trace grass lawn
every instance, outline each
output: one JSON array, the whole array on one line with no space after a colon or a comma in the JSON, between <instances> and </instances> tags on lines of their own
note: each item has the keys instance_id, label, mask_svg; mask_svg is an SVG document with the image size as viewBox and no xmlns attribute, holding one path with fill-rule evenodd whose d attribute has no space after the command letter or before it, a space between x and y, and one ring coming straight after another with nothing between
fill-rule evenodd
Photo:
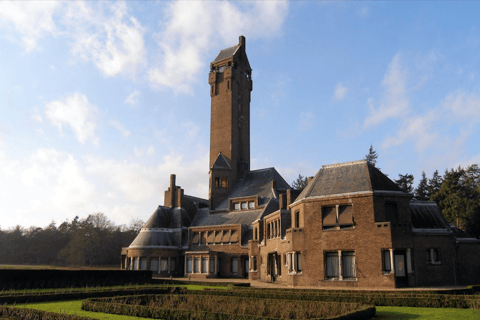
<instances>
[{"instance_id":1,"label":"grass lawn","mask_svg":"<svg viewBox=\"0 0 480 320\"><path fill-rule=\"evenodd\" d=\"M146 318L134 317L132 316L114 315L103 313L94 312L86 311L81 310L82 300L73 300L75 301L52 302L42 303L38 303L22 305L17 305L17 307L23 308L23 307L40 310L57 313L66 314L71 314L103 320L129 320L148 319Z\"/></svg>"},{"instance_id":2,"label":"grass lawn","mask_svg":"<svg viewBox=\"0 0 480 320\"><path fill-rule=\"evenodd\" d=\"M476 320L480 319L480 310L444 308L422 308L400 307L382 307L376 307L377 312L375 319L389 320L392 319L406 319L425 320L429 319L438 320L442 319L448 320L453 319L472 320Z\"/></svg>"},{"instance_id":3,"label":"grass lawn","mask_svg":"<svg viewBox=\"0 0 480 320\"><path fill-rule=\"evenodd\" d=\"M420 308L398 307L377 307L377 314L375 318L385 320L393 319L438 320L443 319L448 320L453 319L472 320L476 320L480 319L480 310L460 309L438 308ZM22 305L18 305L18 307L24 307L58 313L71 314L105 320L123 320L148 319L144 318L127 316L104 314L106 313L89 312L81 310L82 300L74 300L76 301L57 302L39 303Z\"/></svg>"}]
</instances>

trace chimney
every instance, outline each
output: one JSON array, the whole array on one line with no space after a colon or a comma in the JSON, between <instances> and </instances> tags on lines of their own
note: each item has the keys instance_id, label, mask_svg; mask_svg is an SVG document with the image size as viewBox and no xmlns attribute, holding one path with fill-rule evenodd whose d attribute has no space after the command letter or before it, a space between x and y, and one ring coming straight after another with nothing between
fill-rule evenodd
<instances>
[{"instance_id":1,"label":"chimney","mask_svg":"<svg viewBox=\"0 0 480 320\"><path fill-rule=\"evenodd\" d=\"M175 174L171 174L170 177L170 198L170 207L173 208L175 207L176 201L176 176Z\"/></svg>"},{"instance_id":2,"label":"chimney","mask_svg":"<svg viewBox=\"0 0 480 320\"><path fill-rule=\"evenodd\" d=\"M307 178L307 184L308 184L313 180L314 176L311 176Z\"/></svg>"},{"instance_id":3,"label":"chimney","mask_svg":"<svg viewBox=\"0 0 480 320\"><path fill-rule=\"evenodd\" d=\"M242 34L239 38L239 44L241 47L243 52L246 52L246 39Z\"/></svg>"},{"instance_id":4,"label":"chimney","mask_svg":"<svg viewBox=\"0 0 480 320\"><path fill-rule=\"evenodd\" d=\"M184 190L179 187L178 188L176 191L177 192L176 201L176 207L180 208L182 205L182 203L181 205L184 193Z\"/></svg>"}]
</instances>

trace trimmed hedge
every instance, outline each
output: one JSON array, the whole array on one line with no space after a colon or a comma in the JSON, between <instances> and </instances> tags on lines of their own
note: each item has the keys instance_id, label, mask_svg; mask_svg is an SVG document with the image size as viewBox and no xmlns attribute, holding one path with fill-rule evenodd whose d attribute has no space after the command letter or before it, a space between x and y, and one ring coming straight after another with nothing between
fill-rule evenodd
<instances>
[{"instance_id":1,"label":"trimmed hedge","mask_svg":"<svg viewBox=\"0 0 480 320\"><path fill-rule=\"evenodd\" d=\"M18 295L6 296L0 296L0 304L13 304L42 302L76 300L80 300L88 298L99 297L126 296L124 295L153 294L180 293L186 292L186 288L177 287L172 287L168 288L159 288L125 289L118 289L94 291L95 290L69 292L51 293L42 293Z\"/></svg>"},{"instance_id":2,"label":"trimmed hedge","mask_svg":"<svg viewBox=\"0 0 480 320\"><path fill-rule=\"evenodd\" d=\"M141 284L150 282L152 275L151 271L110 270L60 270L38 269L0 269L0 290L38 289L41 288L61 288L82 287L109 286L129 284Z\"/></svg>"},{"instance_id":3,"label":"trimmed hedge","mask_svg":"<svg viewBox=\"0 0 480 320\"><path fill-rule=\"evenodd\" d=\"M83 317L74 315L60 314L33 309L23 308L10 307L0 306L0 319L11 319L34 320L91 320L95 318Z\"/></svg>"},{"instance_id":4,"label":"trimmed hedge","mask_svg":"<svg viewBox=\"0 0 480 320\"><path fill-rule=\"evenodd\" d=\"M417 307L452 308L468 308L480 310L480 296L474 295L455 295L427 294L422 293L418 294L414 292L384 291L334 291L312 290L292 290L270 289L253 289L246 290L242 289L230 290L208 290L209 294L213 295L247 297L259 299L271 299L294 300L316 301L345 302L371 304L378 306L394 306ZM202 294L197 292L192 292L189 294Z\"/></svg>"},{"instance_id":5,"label":"trimmed hedge","mask_svg":"<svg viewBox=\"0 0 480 320\"><path fill-rule=\"evenodd\" d=\"M150 318L177 319L296 319L371 319L375 314L375 307L354 303L311 302L307 301L292 300L288 301L276 299L254 299L231 296L227 297L214 296L206 294L200 295L176 294L146 295L110 298L88 299L83 302L82 309L92 311Z\"/></svg>"}]
</instances>

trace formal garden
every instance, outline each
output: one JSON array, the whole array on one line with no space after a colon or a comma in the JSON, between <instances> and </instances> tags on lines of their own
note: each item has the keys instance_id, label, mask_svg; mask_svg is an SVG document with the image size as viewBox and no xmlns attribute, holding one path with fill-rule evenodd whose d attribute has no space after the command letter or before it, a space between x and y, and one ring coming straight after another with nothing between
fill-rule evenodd
<instances>
[{"instance_id":1,"label":"formal garden","mask_svg":"<svg viewBox=\"0 0 480 320\"><path fill-rule=\"evenodd\" d=\"M249 287L246 283L206 282L195 282L172 280L151 280L146 271L110 272L108 276L105 270L73 270L69 271L47 270L24 270L10 271L0 269L0 319L73 319L249 319L447 319L480 319L480 286L472 286L453 290L394 290L390 291L364 290L290 289L285 288L279 289ZM127 286L123 283L134 283Z\"/></svg>"}]
</instances>

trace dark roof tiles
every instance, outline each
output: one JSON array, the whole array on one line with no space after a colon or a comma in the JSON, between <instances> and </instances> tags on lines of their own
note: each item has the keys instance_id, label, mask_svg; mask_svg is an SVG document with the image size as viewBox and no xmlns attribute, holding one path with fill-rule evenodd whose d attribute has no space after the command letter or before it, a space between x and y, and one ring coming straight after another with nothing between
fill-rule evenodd
<instances>
[{"instance_id":1,"label":"dark roof tiles","mask_svg":"<svg viewBox=\"0 0 480 320\"><path fill-rule=\"evenodd\" d=\"M412 224L414 228L421 229L449 229L448 223L445 219L436 203L432 201L412 201L410 203Z\"/></svg>"},{"instance_id":2,"label":"dark roof tiles","mask_svg":"<svg viewBox=\"0 0 480 320\"><path fill-rule=\"evenodd\" d=\"M233 56L236 52L240 46L240 44L238 44L231 47L221 50L213 62L214 63L227 59Z\"/></svg>"},{"instance_id":3,"label":"dark roof tiles","mask_svg":"<svg viewBox=\"0 0 480 320\"><path fill-rule=\"evenodd\" d=\"M299 196L296 201L306 198L313 197L317 197L341 194L374 191L390 191L401 192L398 186L379 170L365 160L357 161L323 166Z\"/></svg>"}]
</instances>

